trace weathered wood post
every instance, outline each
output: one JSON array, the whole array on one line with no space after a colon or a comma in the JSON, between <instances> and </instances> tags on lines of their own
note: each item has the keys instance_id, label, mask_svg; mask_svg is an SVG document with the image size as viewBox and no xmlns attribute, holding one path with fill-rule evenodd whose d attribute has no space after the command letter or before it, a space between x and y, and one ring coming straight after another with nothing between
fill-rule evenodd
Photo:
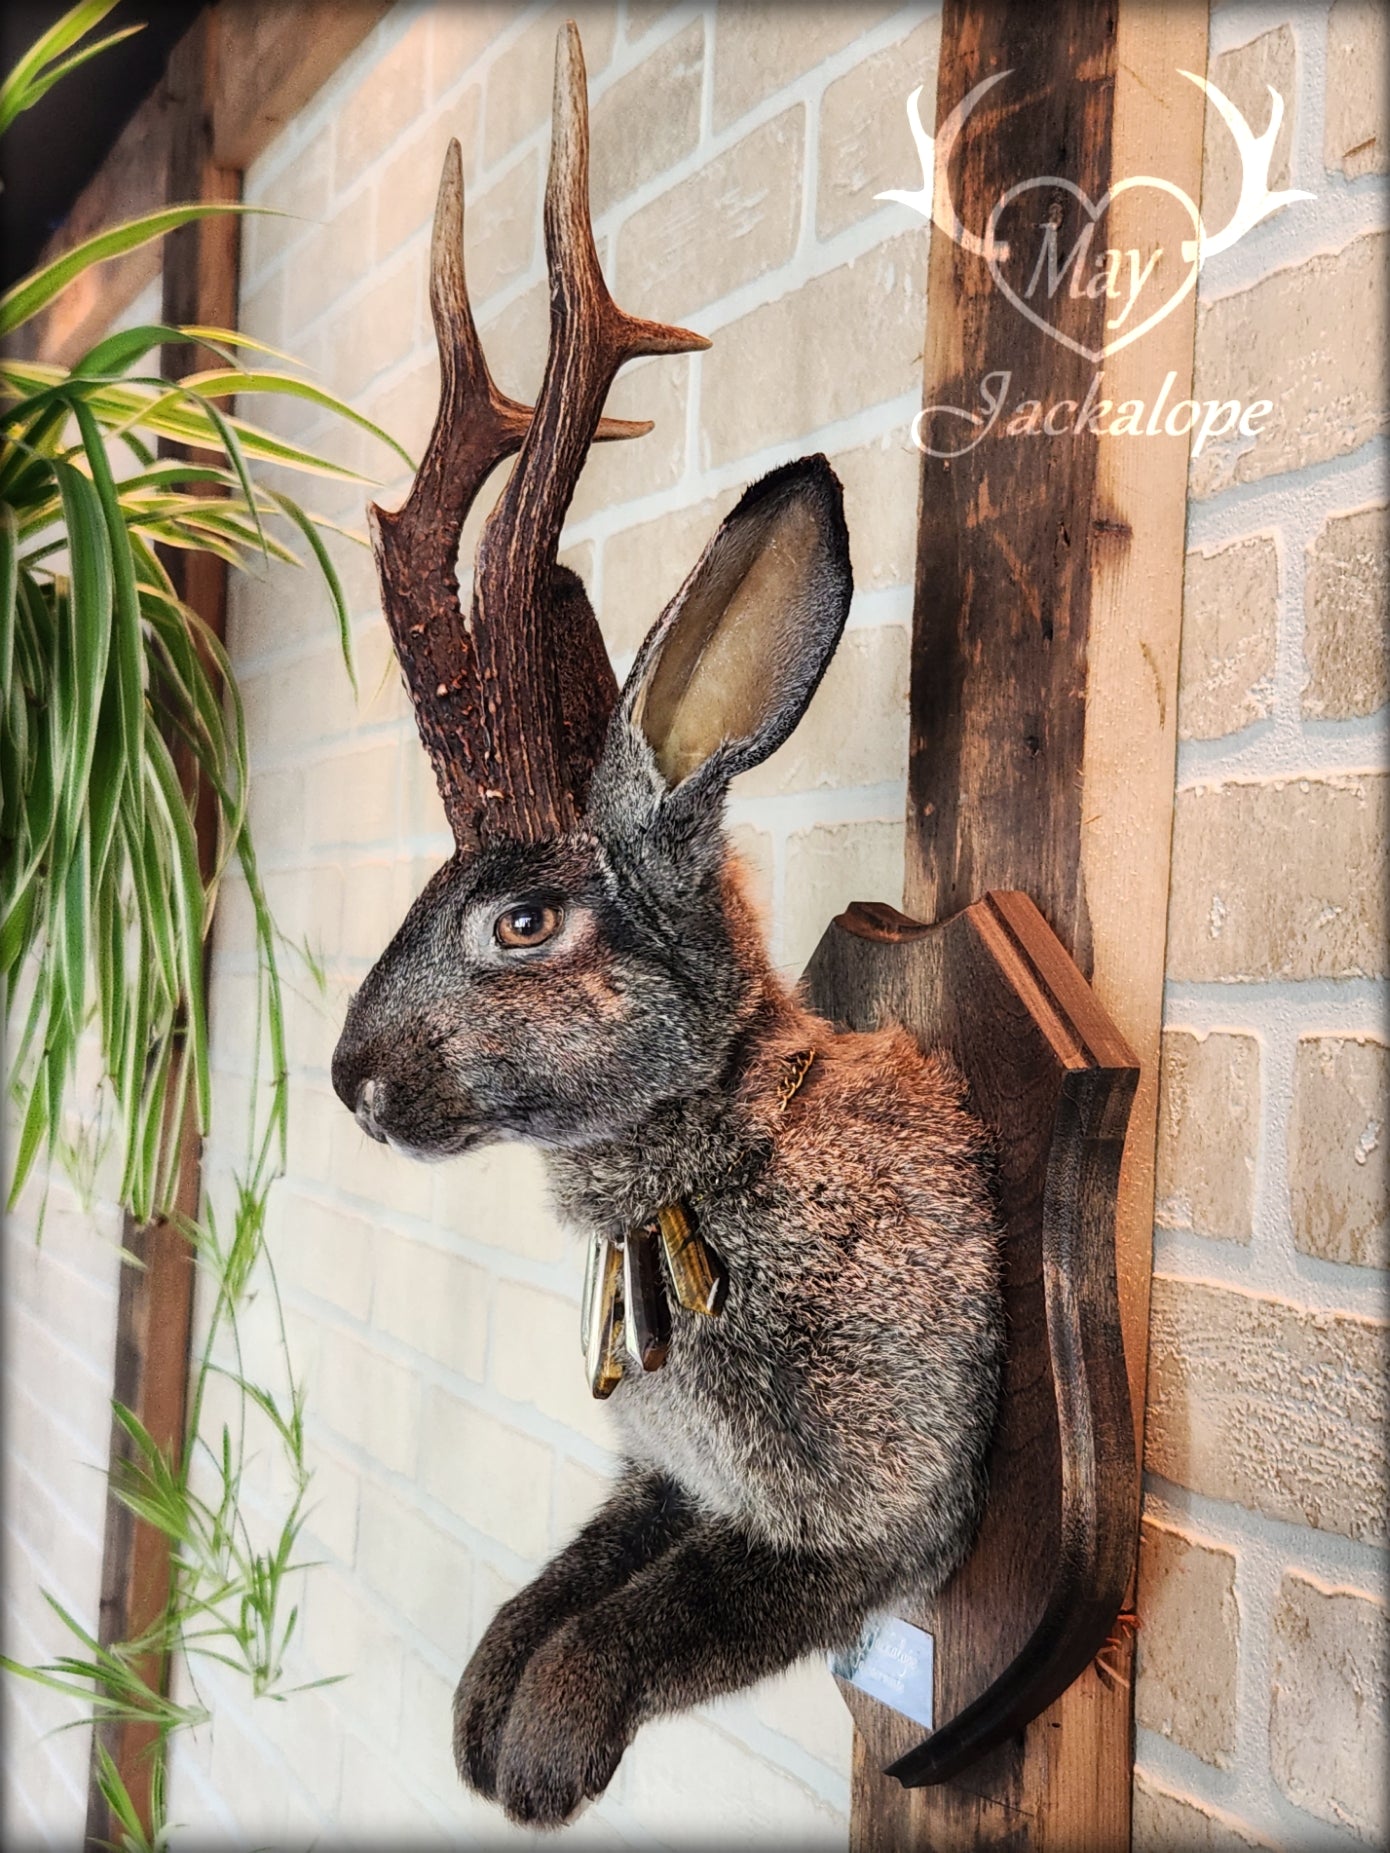
<instances>
[{"instance_id":1,"label":"weathered wood post","mask_svg":"<svg viewBox=\"0 0 1390 1853\"><path fill-rule=\"evenodd\" d=\"M929 275L924 405L980 410L986 391L1005 395L994 430L971 449L961 420L923 418L924 454L914 625L905 909L920 922L945 921L995 889L1031 895L1141 1067L1114 1212L1116 1268L1137 1455L1141 1460L1153 1192L1153 1152L1174 765L1188 437L1146 420L1161 395L1174 406L1191 392L1196 270L1160 316L1147 298L1134 319L1151 325L1121 341L1107 298L1063 279L1051 318L1002 263L933 227ZM995 219L1002 238L1025 223L1056 226L1061 260L1087 214L1103 229L1095 250L1152 247L1157 213L1173 258L1193 231L1185 209L1164 189L1119 183L1153 176L1199 201L1204 97L1181 72L1205 73L1207 8L1199 3L1157 9L1137 0L1063 0L1048 9L996 0L945 0L936 110L939 124L984 80L1008 73L978 100L948 162L951 211L978 240L1006 193L1040 209ZM852 1843L857 1853L1004 1847L1112 1853L1130 1843L1133 1631L1121 1627L1108 1650L1024 1731L948 1781L912 1789L883 1774L882 1746L856 1735ZM1008 417L1025 400L1072 410L1045 429L1008 436ZM976 1606L1005 1610L1013 1594L1005 1581L986 1591L975 1579ZM1145 424L1112 430L1124 401L1143 401Z\"/></svg>"}]
</instances>

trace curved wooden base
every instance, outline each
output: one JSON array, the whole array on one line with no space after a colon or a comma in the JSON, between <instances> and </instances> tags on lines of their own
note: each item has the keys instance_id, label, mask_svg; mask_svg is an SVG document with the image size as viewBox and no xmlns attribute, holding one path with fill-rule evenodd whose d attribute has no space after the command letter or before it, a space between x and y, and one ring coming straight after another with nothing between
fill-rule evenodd
<instances>
[{"instance_id":1,"label":"curved wooden base","mask_svg":"<svg viewBox=\"0 0 1390 1853\"><path fill-rule=\"evenodd\" d=\"M902 1021L924 1046L951 1052L968 1079L973 1106L995 1133L1005 1244L1007 1358L986 1512L971 1556L939 1596L904 1615L935 1638L935 1732L922 1742L919 1727L842 1681L842 1689L871 1756L906 1788L941 1783L1012 1741L1078 1677L1104 1646L1124 1598L1137 1540L1138 1480L1115 1275L1114 1230L1119 1163L1139 1067L1034 903L1020 892L995 892L938 926L922 926L887 906L857 904L831 924L806 970L809 1001L819 1012L852 1029Z\"/></svg>"}]
</instances>

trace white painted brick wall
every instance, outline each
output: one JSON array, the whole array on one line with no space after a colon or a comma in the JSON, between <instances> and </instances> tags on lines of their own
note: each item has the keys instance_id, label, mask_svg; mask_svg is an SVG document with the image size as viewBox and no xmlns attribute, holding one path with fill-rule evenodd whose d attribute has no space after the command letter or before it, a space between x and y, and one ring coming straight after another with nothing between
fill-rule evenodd
<instances>
[{"instance_id":1,"label":"white painted brick wall","mask_svg":"<svg viewBox=\"0 0 1390 1853\"><path fill-rule=\"evenodd\" d=\"M1385 1844L1386 1685L1384 1507L1385 1220L1384 1085L1361 1079L1304 1104L1305 1136L1294 1113L1300 1051L1327 1037L1368 1065L1385 1038L1384 880L1356 856L1374 771L1386 764L1384 686L1355 652L1384 655L1385 522L1379 517L1379 612L1372 614L1373 561L1342 573L1331 619L1310 600L1310 561L1329 520L1386 502L1384 276L1375 313L1351 305L1336 279L1345 252L1386 225L1383 9L1343 2L1331 8L1260 2L1213 9L1209 73L1263 129L1270 82L1285 96L1289 184L1317 197L1272 219L1206 266L1200 280L1197 373L1218 397L1244 390L1279 402L1273 445L1194 465L1165 1019L1167 1025L1148 1430L1146 1565L1140 1596L1135 1848L1267 1846L1290 1850ZM1355 671L1330 701L1309 701L1316 625L1333 622ZM1236 162L1223 126L1209 117L1205 213L1210 223L1234 197ZM1256 361L1241 298L1265 290ZM1208 1370L1231 1391L1215 1433ZM1325 1234L1305 1234L1310 1196L1326 1204ZM1249 1333L1271 1366L1258 1402ZM1307 1600L1307 1583L1344 1599Z\"/></svg>"}]
</instances>

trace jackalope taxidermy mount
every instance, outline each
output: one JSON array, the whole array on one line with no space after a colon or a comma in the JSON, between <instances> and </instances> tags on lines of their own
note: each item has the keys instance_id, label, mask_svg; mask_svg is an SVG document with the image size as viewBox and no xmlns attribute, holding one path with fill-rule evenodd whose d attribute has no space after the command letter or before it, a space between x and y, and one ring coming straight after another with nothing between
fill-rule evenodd
<instances>
[{"instance_id":1,"label":"jackalope taxidermy mount","mask_svg":"<svg viewBox=\"0 0 1390 1853\"><path fill-rule=\"evenodd\" d=\"M457 843L354 998L332 1067L335 1088L369 1134L416 1158L445 1158L502 1138L542 1148L561 1213L591 1238L586 1334L592 1390L612 1396L626 1462L612 1497L578 1536L490 1625L457 1687L453 1744L462 1778L518 1820L556 1825L605 1787L642 1721L752 1683L811 1651L849 1646L872 1611L941 1585L963 1558L979 1520L1002 1347L998 1247L983 1130L965 1109L956 1072L899 1030L843 1035L810 1013L773 972L720 821L729 780L778 748L806 710L842 631L853 589L840 485L820 455L778 468L745 492L647 638L620 695L581 581L555 562L561 525L591 440L638 436L651 427L600 417L615 372L631 357L705 349L702 336L627 316L606 292L589 227L587 85L574 25L559 36L545 224L553 332L536 409L502 396L489 377L464 287L461 154L449 147L432 238L431 299L443 373L439 416L409 498L398 512L371 511L385 612ZM466 513L490 471L521 453L478 545L470 619L461 610L454 562Z\"/></svg>"}]
</instances>

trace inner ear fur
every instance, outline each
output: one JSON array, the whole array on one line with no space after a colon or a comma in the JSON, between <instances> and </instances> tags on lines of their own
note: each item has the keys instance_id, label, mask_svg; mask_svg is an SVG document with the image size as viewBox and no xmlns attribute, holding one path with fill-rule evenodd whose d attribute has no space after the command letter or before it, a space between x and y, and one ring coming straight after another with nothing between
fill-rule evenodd
<instances>
[{"instance_id":1,"label":"inner ear fur","mask_svg":"<svg viewBox=\"0 0 1390 1853\"><path fill-rule=\"evenodd\" d=\"M667 786L676 786L720 753L722 773L729 778L766 758L789 736L812 698L842 632L853 588L840 484L822 455L784 466L753 485L718 529L700 560L652 632L633 670L629 711L633 722L648 740Z\"/></svg>"}]
</instances>

